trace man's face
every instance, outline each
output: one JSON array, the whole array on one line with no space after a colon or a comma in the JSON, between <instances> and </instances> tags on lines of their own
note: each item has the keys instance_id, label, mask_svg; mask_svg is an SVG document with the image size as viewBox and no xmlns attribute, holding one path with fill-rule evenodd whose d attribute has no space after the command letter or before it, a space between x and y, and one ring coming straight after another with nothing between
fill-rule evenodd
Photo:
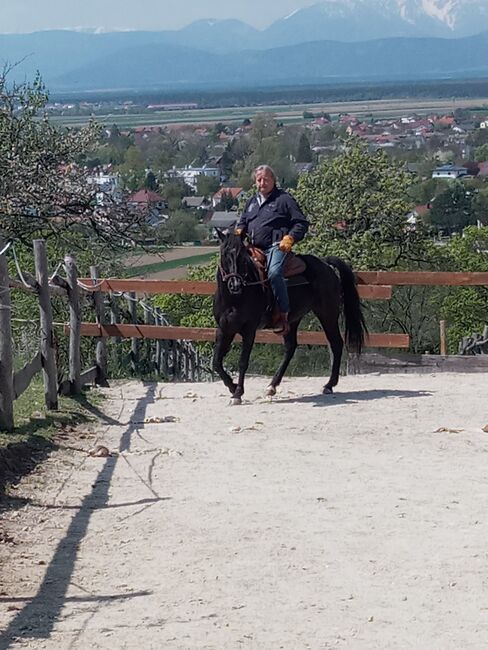
<instances>
[{"instance_id":1,"label":"man's face","mask_svg":"<svg viewBox=\"0 0 488 650\"><path fill-rule=\"evenodd\" d=\"M258 190L265 198L271 193L275 186L275 181L272 174L267 170L265 171L260 171L256 174L255 181Z\"/></svg>"}]
</instances>

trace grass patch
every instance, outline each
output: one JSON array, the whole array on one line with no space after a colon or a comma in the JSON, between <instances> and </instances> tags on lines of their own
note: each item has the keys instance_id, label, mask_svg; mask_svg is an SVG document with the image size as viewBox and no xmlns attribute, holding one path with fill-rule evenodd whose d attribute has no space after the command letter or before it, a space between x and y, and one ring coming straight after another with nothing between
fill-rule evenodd
<instances>
[{"instance_id":1,"label":"grass patch","mask_svg":"<svg viewBox=\"0 0 488 650\"><path fill-rule=\"evenodd\" d=\"M43 442L49 443L57 432L64 426L74 426L91 421L96 421L97 417L98 407L103 398L99 392L91 390L86 391L77 398L59 396L59 411L47 411L45 407L43 383L41 377L35 377L27 389L14 403L14 422L15 428L14 432L10 433L0 431L0 451L8 445L33 443L37 446Z\"/></svg>"},{"instance_id":2,"label":"grass patch","mask_svg":"<svg viewBox=\"0 0 488 650\"><path fill-rule=\"evenodd\" d=\"M172 269L189 266L190 265L194 266L199 264L203 264L211 260L216 253L213 252L207 253L184 258L159 262L130 268L125 270L124 277L128 278Z\"/></svg>"}]
</instances>

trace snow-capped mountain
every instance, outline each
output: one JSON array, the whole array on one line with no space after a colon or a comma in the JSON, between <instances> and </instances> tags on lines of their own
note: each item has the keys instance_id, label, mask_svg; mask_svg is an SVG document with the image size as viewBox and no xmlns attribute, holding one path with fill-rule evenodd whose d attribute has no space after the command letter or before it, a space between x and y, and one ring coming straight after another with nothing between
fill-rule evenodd
<instances>
[{"instance_id":1,"label":"snow-capped mountain","mask_svg":"<svg viewBox=\"0 0 488 650\"><path fill-rule=\"evenodd\" d=\"M317 40L355 41L389 37L415 36L460 37L476 34L488 28L488 0L324 0L316 4L299 10L275 22L264 32L273 45L280 45Z\"/></svg>"}]
</instances>

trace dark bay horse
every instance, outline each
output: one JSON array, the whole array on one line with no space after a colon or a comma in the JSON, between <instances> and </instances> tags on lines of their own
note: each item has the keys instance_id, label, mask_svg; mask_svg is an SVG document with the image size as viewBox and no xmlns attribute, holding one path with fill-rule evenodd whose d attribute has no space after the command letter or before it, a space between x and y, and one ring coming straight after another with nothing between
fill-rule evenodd
<instances>
[{"instance_id":1,"label":"dark bay horse","mask_svg":"<svg viewBox=\"0 0 488 650\"><path fill-rule=\"evenodd\" d=\"M244 381L257 329L269 325L270 309L272 302L271 290L262 281L243 237L234 233L224 234L218 231L221 242L219 266L217 274L217 288L214 298L213 310L217 325L216 343L213 360L213 367L232 394L232 404L240 404L244 392ZM351 350L360 353L364 343L366 329L354 275L348 264L337 257L318 258L312 255L299 255L306 264L304 284L288 287L290 301L289 332L284 338L284 356L267 389L267 395L274 395L295 352L297 345L297 332L300 321L308 312L313 312L321 323L331 349L333 358L331 375L323 390L324 394L331 393L338 382L342 352L344 343L339 327L339 314L344 313L346 343ZM243 338L239 364L239 376L236 384L224 368L223 362L237 333Z\"/></svg>"}]
</instances>

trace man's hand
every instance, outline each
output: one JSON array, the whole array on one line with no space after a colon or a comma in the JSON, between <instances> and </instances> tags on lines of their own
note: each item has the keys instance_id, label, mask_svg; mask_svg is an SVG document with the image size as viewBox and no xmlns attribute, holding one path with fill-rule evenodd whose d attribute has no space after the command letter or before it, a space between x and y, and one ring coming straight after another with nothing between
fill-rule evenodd
<instances>
[{"instance_id":1,"label":"man's hand","mask_svg":"<svg viewBox=\"0 0 488 650\"><path fill-rule=\"evenodd\" d=\"M289 253L291 250L294 243L294 238L290 235L285 235L279 244L279 248L282 252Z\"/></svg>"},{"instance_id":2,"label":"man's hand","mask_svg":"<svg viewBox=\"0 0 488 650\"><path fill-rule=\"evenodd\" d=\"M241 228L237 228L234 230L234 234L238 236L241 236L243 232L243 229Z\"/></svg>"}]
</instances>

